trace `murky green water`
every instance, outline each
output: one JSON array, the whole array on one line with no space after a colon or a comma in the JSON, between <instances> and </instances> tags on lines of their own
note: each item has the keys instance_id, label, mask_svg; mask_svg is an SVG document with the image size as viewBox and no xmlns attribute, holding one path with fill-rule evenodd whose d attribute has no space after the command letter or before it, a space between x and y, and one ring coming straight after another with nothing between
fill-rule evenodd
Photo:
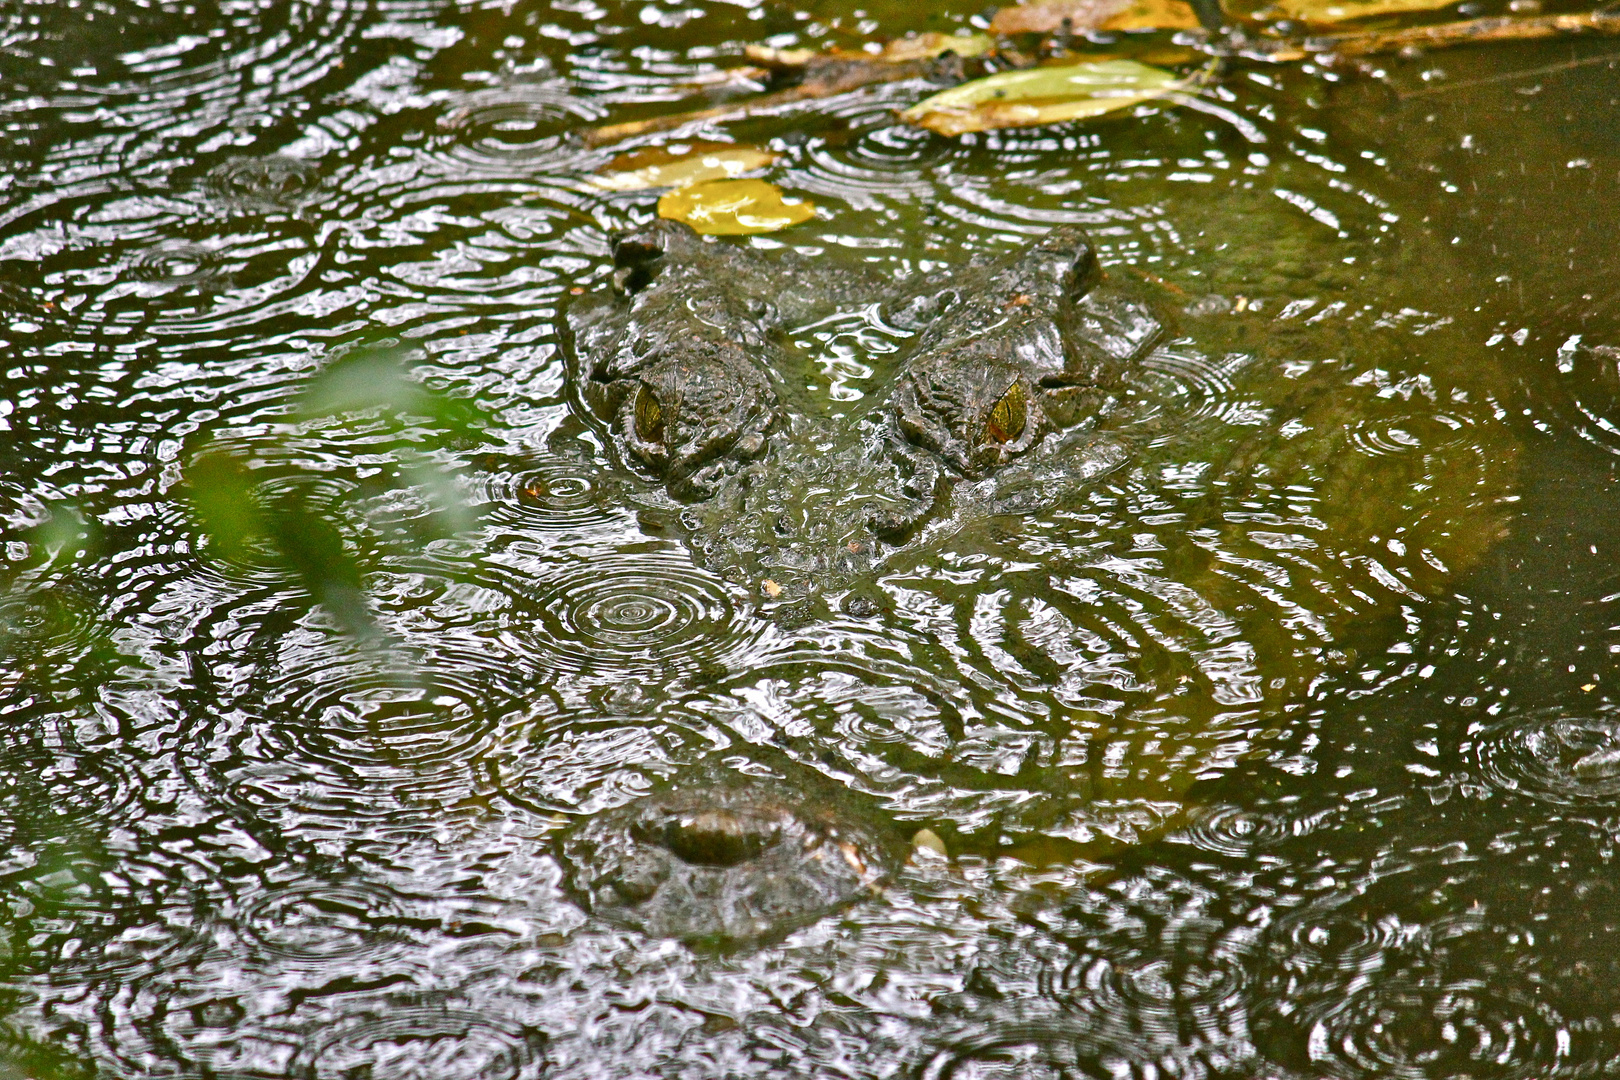
<instances>
[{"instance_id":1,"label":"murky green water","mask_svg":"<svg viewBox=\"0 0 1620 1080\"><path fill-rule=\"evenodd\" d=\"M653 194L596 192L585 180L617 150L581 151L571 130L705 103L685 88L756 42L785 45L962 25L973 10L718 3L5 3L0 6L0 444L6 560L0 610L0 1002L17 1075L225 1077L844 1076L1596 1077L1620 1067L1619 755L1620 327L1620 68L1600 41L1391 59L1376 75L1240 68L1198 102L1093 124L940 140L893 120L927 88L907 82L705 132L775 149L769 180L819 206L816 221L763 240L889 276L1010 250L1061 222L1087 225L1109 272L1179 314L1175 334L1136 374L1136 459L1042 512L936 529L865 580L862 607L794 611L696 565L677 532L651 529L633 507L648 492L569 403L556 326L572 296L602 287L609 233L651 218ZM570 826L700 770L804 778L859 800L900 838L932 829L951 858L919 854L876 895L768 945L716 954L589 916L567 897L557 841ZM210 446L246 462L266 504L296 496L360 568L376 641L363 643L271 549L227 559L193 524L182 473ZM477 409L477 433L295 413L313 372L373 345L401 352L424 383ZM906 332L853 304L794 333L811 360L799 409L851 418L886 385ZM449 525L416 480L449 474L477 517Z\"/></svg>"}]
</instances>

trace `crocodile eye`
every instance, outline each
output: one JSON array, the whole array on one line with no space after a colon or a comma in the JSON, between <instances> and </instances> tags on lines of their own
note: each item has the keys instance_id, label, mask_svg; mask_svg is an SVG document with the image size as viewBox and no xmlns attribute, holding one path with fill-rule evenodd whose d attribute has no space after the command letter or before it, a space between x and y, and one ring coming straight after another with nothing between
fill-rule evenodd
<instances>
[{"instance_id":1,"label":"crocodile eye","mask_svg":"<svg viewBox=\"0 0 1620 1080\"><path fill-rule=\"evenodd\" d=\"M651 443L662 443L665 434L663 409L650 389L644 384L639 387L634 405L634 418L636 434L643 441Z\"/></svg>"},{"instance_id":2,"label":"crocodile eye","mask_svg":"<svg viewBox=\"0 0 1620 1080\"><path fill-rule=\"evenodd\" d=\"M1017 381L1010 387L989 411L985 424L985 442L1003 444L1016 440L1023 434L1027 421L1027 406L1023 381Z\"/></svg>"}]
</instances>

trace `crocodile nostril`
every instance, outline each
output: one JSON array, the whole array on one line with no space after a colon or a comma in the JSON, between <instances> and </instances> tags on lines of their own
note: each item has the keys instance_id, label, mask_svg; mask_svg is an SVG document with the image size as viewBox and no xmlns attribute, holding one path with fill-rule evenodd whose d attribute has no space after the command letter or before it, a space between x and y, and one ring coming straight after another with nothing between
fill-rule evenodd
<instances>
[{"instance_id":1,"label":"crocodile nostril","mask_svg":"<svg viewBox=\"0 0 1620 1080\"><path fill-rule=\"evenodd\" d=\"M875 507L867 510L866 519L868 528L874 535L886 539L903 533L909 523L907 516L892 508Z\"/></svg>"},{"instance_id":2,"label":"crocodile nostril","mask_svg":"<svg viewBox=\"0 0 1620 1080\"><path fill-rule=\"evenodd\" d=\"M785 515L778 515L772 523L772 527L773 531L777 536L785 538L792 537L796 532L795 528Z\"/></svg>"}]
</instances>

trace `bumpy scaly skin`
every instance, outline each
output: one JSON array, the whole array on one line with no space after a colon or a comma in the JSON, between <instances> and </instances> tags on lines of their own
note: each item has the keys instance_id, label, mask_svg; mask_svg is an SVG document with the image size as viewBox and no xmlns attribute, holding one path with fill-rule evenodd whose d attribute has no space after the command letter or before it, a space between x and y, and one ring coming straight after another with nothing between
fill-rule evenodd
<instances>
[{"instance_id":1,"label":"bumpy scaly skin","mask_svg":"<svg viewBox=\"0 0 1620 1080\"><path fill-rule=\"evenodd\" d=\"M935 452L960 476L979 477L1038 446L1043 438L1099 416L1129 363L1140 356L1161 335L1161 323L1144 303L1102 284L1102 274L1089 241L1081 230L1067 226L1053 231L1016 256L967 277L942 314L918 334L886 406L909 441ZM996 406L1010 400L1012 422L997 422Z\"/></svg>"},{"instance_id":2,"label":"bumpy scaly skin","mask_svg":"<svg viewBox=\"0 0 1620 1080\"><path fill-rule=\"evenodd\" d=\"M583 403L611 430L623 457L666 481L670 494L690 504L679 516L699 560L732 578L801 594L847 583L944 511L960 481L971 481L954 501L985 513L1030 511L1122 460L1116 451L1084 436L1109 409L1124 372L1162 335L1161 321L1142 301L1107 286L1083 231L1061 227L1006 260L956 273L948 287L897 301L900 316L919 328L890 387L865 416L841 427L787 412L775 387L799 362L782 341L782 324L802 307L802 268L785 259L775 268L751 253L703 242L682 225L664 221L614 243L616 296L580 305L570 314L572 368ZM849 283L872 291L880 287L855 276Z\"/></svg>"},{"instance_id":3,"label":"bumpy scaly skin","mask_svg":"<svg viewBox=\"0 0 1620 1080\"><path fill-rule=\"evenodd\" d=\"M785 351L776 334L777 318L769 303L728 289L690 229L665 223L615 241L615 296L576 306L570 315L576 388L591 412L608 423L627 457L664 480L677 498L700 499L712 496L726 476L765 452L771 430L780 424L783 413L769 373L785 365Z\"/></svg>"}]
</instances>

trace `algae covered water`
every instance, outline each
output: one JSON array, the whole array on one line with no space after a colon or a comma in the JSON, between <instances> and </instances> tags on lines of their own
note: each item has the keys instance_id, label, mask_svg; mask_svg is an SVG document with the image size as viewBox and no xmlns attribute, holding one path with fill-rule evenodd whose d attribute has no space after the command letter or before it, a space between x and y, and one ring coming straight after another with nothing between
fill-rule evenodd
<instances>
[{"instance_id":1,"label":"algae covered water","mask_svg":"<svg viewBox=\"0 0 1620 1080\"><path fill-rule=\"evenodd\" d=\"M0 1045L15 1075L219 1077L1523 1077L1604 1075L1620 1063L1615 837L1620 825L1620 543L1619 66L1602 39L1456 50L1348 68L1237 63L1198 93L1091 122L940 138L896 117L935 88L915 79L588 150L584 129L709 106L743 92L744 46L800 47L974 27L978 9L767 3L7 3L0 7L0 409L5 559L0 597ZM853 481L818 455L815 433L853 427L885 396L920 325L879 301L897 289L925 295L1065 224L1086 229L1109 280L1161 312L1167 331L1134 370L1112 426L1130 452L1014 514L959 485L936 519L863 573L794 594L700 557L711 522L633 469L568 381L566 313L611 288L610 237L653 220L659 194L602 178L702 142L750 148L758 174L815 212L782 232L717 240L821 305L789 327L783 390L803 436L774 443L771 498L809 514ZM853 884L746 943L683 940L679 925L619 918L580 884L579 838L609 838L651 792L685 807L708 786L806 799L846 831L817 848Z\"/></svg>"}]
</instances>

